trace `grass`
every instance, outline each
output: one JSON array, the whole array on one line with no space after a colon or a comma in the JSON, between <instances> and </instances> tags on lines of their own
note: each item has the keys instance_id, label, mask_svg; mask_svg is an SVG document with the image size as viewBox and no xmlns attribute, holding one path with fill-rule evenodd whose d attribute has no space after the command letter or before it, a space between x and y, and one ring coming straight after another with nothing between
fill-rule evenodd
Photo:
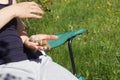
<instances>
[{"instance_id":1,"label":"grass","mask_svg":"<svg viewBox=\"0 0 120 80\"><path fill-rule=\"evenodd\" d=\"M41 20L33 19L29 19L25 21L25 25L27 26L29 35L41 33L52 34L54 34L67 31L74 31L81 28L84 28L88 30L88 32L82 35L78 36L74 39L73 40L72 44L74 55L76 65L77 69L77 73L78 75L82 75L84 76L86 80L119 80L120 78L120 40L119 34L120 32L120 4L120 0L40 0L44 3L45 1L45 6L50 10L46 12L43 19ZM72 71L71 65L68 52L67 43L66 44L47 52L53 59L56 62L65 67L69 70ZM33 0L38 3L40 2L37 0Z\"/></svg>"}]
</instances>

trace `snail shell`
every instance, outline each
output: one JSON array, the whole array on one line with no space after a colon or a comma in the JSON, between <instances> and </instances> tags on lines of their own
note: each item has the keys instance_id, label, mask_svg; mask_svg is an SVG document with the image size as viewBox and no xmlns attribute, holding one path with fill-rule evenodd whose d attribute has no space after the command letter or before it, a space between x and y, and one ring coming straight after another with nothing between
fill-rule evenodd
<instances>
[{"instance_id":1,"label":"snail shell","mask_svg":"<svg viewBox=\"0 0 120 80\"><path fill-rule=\"evenodd\" d=\"M48 44L47 40L43 39L41 39L37 36L36 35L32 35L29 40L33 42L37 42L39 45L40 46L47 46L48 48L49 49L50 49L50 45Z\"/></svg>"}]
</instances>

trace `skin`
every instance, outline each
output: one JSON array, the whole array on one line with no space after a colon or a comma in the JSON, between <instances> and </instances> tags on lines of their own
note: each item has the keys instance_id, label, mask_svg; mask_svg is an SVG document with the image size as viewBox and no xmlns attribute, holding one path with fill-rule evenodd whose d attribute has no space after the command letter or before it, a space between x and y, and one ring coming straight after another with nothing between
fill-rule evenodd
<instances>
[{"instance_id":1,"label":"skin","mask_svg":"<svg viewBox=\"0 0 120 80\"><path fill-rule=\"evenodd\" d=\"M0 25L0 29L11 20L14 18L17 18L18 25L17 26L17 30L23 42L23 44L24 44L29 48L33 49L34 50L45 50L50 48L47 46L40 46L39 43L30 41L28 35L27 37L27 33L21 21L21 18L32 18L41 19L43 14L44 14L44 12L37 3L33 2L26 2L16 3L16 0L13 0L13 2L14 4L4 8L0 10L0 18L1 20ZM37 34L37 36L41 39L48 40L57 39L57 36L53 35L43 34ZM9 3L8 2L8 0L0 0L0 3L5 4Z\"/></svg>"}]
</instances>

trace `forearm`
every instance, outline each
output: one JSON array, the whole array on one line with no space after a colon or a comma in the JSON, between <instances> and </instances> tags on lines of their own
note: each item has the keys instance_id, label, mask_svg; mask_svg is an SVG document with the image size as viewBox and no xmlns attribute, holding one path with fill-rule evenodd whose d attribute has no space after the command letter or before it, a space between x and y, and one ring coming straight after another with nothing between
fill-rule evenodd
<instances>
[{"instance_id":1,"label":"forearm","mask_svg":"<svg viewBox=\"0 0 120 80\"><path fill-rule=\"evenodd\" d=\"M13 11L11 6L7 7L6 7L0 10L0 21L1 19L0 24L0 29L12 19L16 16L15 15Z\"/></svg>"}]
</instances>

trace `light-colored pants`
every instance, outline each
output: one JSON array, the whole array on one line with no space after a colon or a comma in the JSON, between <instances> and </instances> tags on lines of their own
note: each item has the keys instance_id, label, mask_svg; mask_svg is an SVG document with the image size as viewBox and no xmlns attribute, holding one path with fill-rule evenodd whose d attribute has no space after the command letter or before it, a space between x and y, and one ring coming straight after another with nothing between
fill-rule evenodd
<instances>
[{"instance_id":1,"label":"light-colored pants","mask_svg":"<svg viewBox=\"0 0 120 80\"><path fill-rule=\"evenodd\" d=\"M28 60L17 62L10 63L8 64L0 65L0 80L78 80L73 74L61 66L52 61L50 57L46 55L44 55L40 56L38 59L32 60Z\"/></svg>"}]
</instances>

